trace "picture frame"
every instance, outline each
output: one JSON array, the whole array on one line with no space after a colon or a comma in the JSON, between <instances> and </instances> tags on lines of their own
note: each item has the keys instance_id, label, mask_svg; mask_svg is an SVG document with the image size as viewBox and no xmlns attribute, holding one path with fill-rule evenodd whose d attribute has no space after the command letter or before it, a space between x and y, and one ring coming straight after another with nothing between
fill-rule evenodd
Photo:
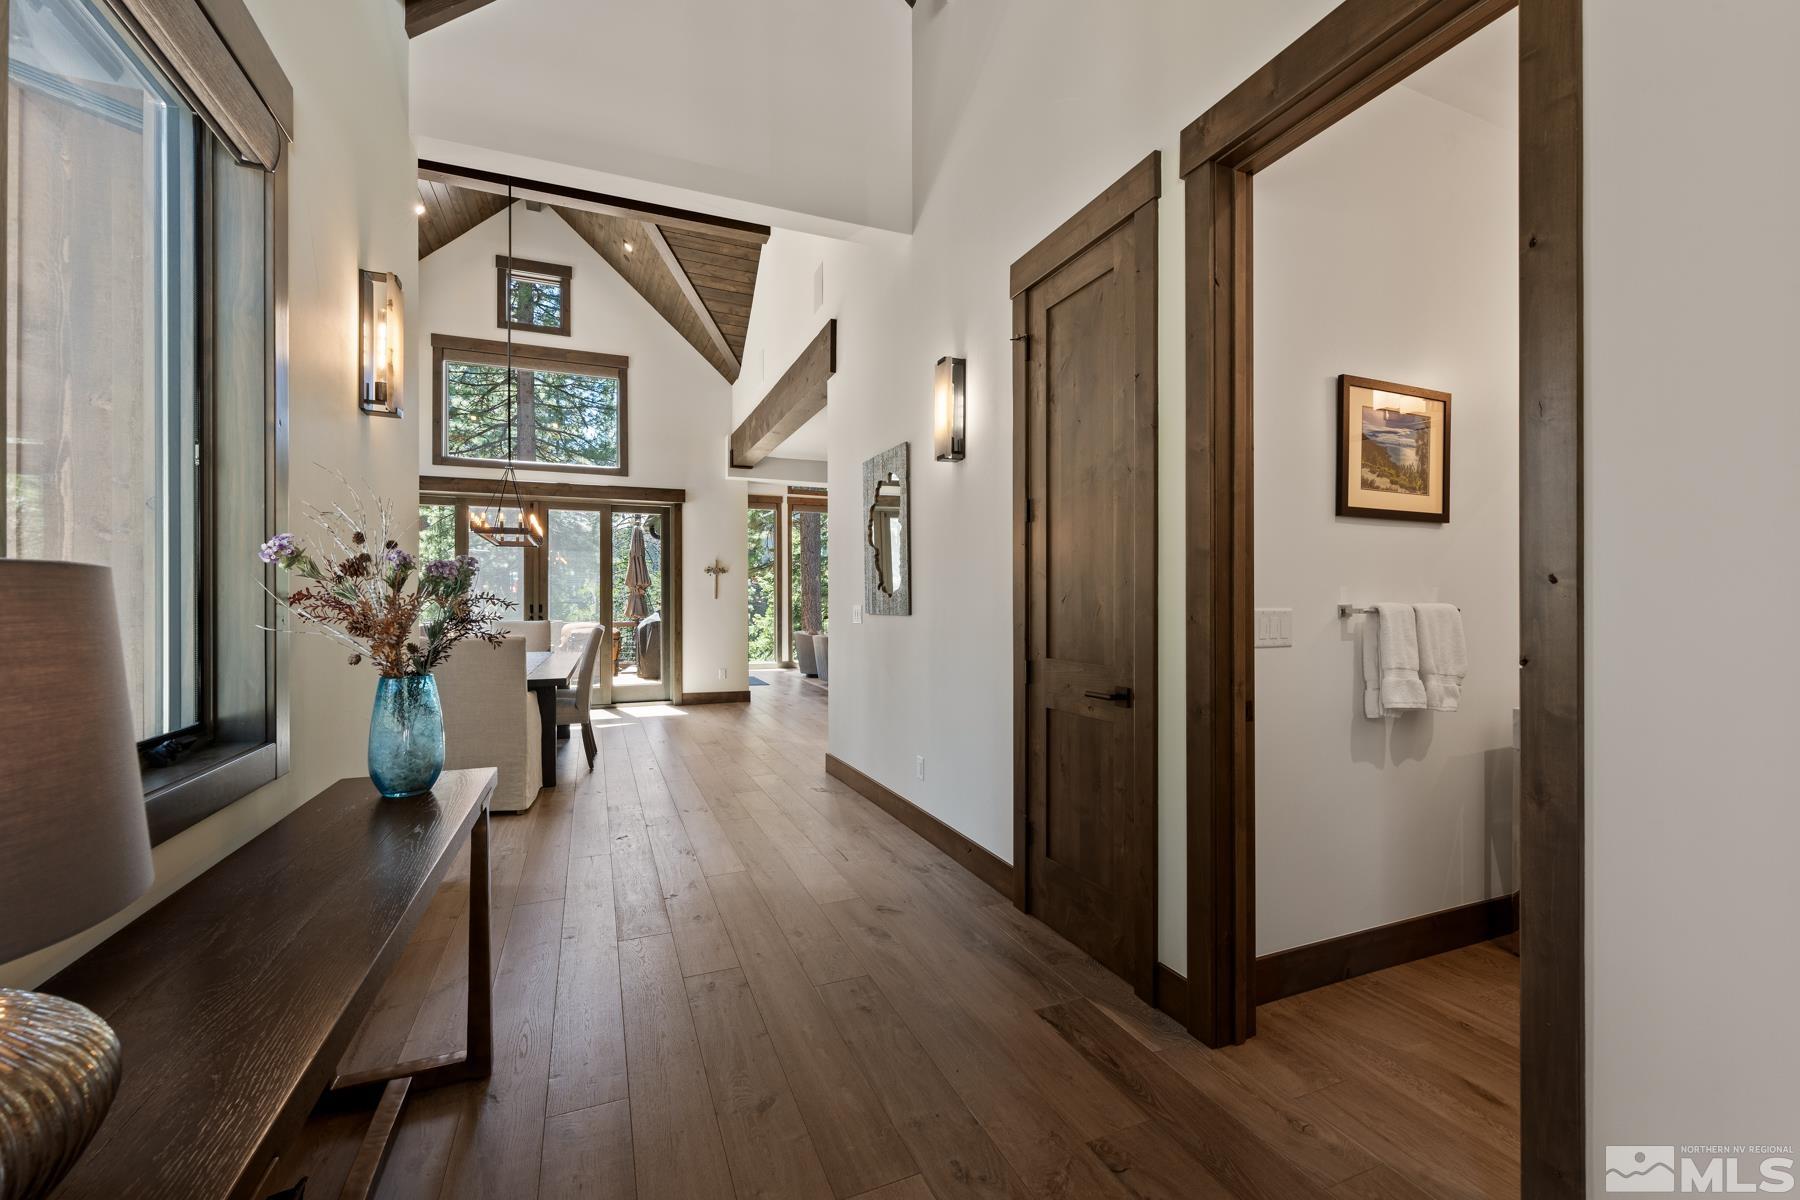
<instances>
[{"instance_id":1,"label":"picture frame","mask_svg":"<svg viewBox=\"0 0 1800 1200\"><path fill-rule=\"evenodd\" d=\"M1451 472L1451 393L1346 374L1339 376L1338 396L1336 513L1342 517L1446 523L1450 520Z\"/></svg>"}]
</instances>

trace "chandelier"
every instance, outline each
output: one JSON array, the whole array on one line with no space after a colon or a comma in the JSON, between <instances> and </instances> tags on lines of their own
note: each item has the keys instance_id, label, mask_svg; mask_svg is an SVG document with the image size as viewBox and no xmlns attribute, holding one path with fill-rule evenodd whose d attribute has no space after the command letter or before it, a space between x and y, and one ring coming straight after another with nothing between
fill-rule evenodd
<instances>
[{"instance_id":1,"label":"chandelier","mask_svg":"<svg viewBox=\"0 0 1800 1200\"><path fill-rule=\"evenodd\" d=\"M513 367L512 322L510 318L510 269L513 259L513 192L510 182L507 189L507 300L505 385L506 389L506 464L491 500L484 508L470 508L468 520L469 530L497 547L540 547L544 540L544 530L539 512L527 507L520 493L514 467L514 428L518 382ZM509 508L517 514L514 523L506 521Z\"/></svg>"}]
</instances>

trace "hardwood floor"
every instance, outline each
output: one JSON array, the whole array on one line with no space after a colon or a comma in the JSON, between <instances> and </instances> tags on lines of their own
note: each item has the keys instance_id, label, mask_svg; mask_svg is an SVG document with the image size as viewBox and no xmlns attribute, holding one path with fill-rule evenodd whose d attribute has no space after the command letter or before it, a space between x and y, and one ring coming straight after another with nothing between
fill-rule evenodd
<instances>
[{"instance_id":1,"label":"hardwood floor","mask_svg":"<svg viewBox=\"0 0 1800 1200\"><path fill-rule=\"evenodd\" d=\"M380 1198L960 1200L965 1197L1378 1198L1401 1200L1518 1196L1518 960L1490 943L1261 1006L1258 1036L1242 1047L1210 1052L1103 969L881 811L824 774L826 697L791 672L765 671L749 705L627 708L596 722L602 751L590 773L575 741L563 749L560 780L528 813L493 819L495 1067L491 1081L418 1094L405 1110ZM467 900L466 867L444 887L346 1058L345 1070L456 1049L461 1035ZM276 1175L282 1187L309 1175L308 1196L335 1196L367 1116L320 1113Z\"/></svg>"}]
</instances>

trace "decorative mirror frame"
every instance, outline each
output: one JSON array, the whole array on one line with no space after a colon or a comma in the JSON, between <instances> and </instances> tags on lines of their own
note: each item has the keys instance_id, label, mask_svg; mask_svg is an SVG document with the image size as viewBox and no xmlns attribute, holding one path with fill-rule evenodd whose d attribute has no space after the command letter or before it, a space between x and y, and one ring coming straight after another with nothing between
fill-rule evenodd
<instances>
[{"instance_id":1,"label":"decorative mirror frame","mask_svg":"<svg viewBox=\"0 0 1800 1200\"><path fill-rule=\"evenodd\" d=\"M863 467L863 494L860 522L864 554L865 597L864 609L869 615L911 616L910 505L910 443L902 443L865 460ZM891 474L898 480L900 489L900 584L891 594L881 589L877 564L869 532L869 514L875 503L877 487Z\"/></svg>"}]
</instances>

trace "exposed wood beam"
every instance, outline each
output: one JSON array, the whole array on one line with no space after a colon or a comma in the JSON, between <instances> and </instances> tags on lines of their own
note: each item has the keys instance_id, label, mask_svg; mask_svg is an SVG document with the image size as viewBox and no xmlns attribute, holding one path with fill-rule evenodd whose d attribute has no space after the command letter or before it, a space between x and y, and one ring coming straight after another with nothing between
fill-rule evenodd
<instances>
[{"instance_id":1,"label":"exposed wood beam","mask_svg":"<svg viewBox=\"0 0 1800 1200\"><path fill-rule=\"evenodd\" d=\"M730 377L734 379L741 368L737 355L720 329L707 305L700 296L688 274L670 247L660 228L654 224L645 224L647 240L659 255L704 329L720 354L729 360L732 367Z\"/></svg>"},{"instance_id":2,"label":"exposed wood beam","mask_svg":"<svg viewBox=\"0 0 1800 1200\"><path fill-rule=\"evenodd\" d=\"M753 468L816 414L825 408L827 397L827 381L835 373L837 340L835 319L830 319L765 397L734 432L731 441L731 465L738 468Z\"/></svg>"},{"instance_id":3,"label":"exposed wood beam","mask_svg":"<svg viewBox=\"0 0 1800 1200\"><path fill-rule=\"evenodd\" d=\"M758 248L769 239L771 227L645 201L637 200L478 169L420 159L419 177L469 189L504 195L510 190L515 199L533 200L559 207L580 209L605 215L655 223L667 229L686 229Z\"/></svg>"},{"instance_id":4,"label":"exposed wood beam","mask_svg":"<svg viewBox=\"0 0 1800 1200\"><path fill-rule=\"evenodd\" d=\"M494 0L405 0L405 21L408 38L416 37L494 2Z\"/></svg>"},{"instance_id":5,"label":"exposed wood beam","mask_svg":"<svg viewBox=\"0 0 1800 1200\"><path fill-rule=\"evenodd\" d=\"M655 225L625 217L554 205L553 210L672 327L729 381L735 381L740 371L739 360L718 333L703 305L697 308L684 287L685 277L665 260L656 244L660 241Z\"/></svg>"}]
</instances>

